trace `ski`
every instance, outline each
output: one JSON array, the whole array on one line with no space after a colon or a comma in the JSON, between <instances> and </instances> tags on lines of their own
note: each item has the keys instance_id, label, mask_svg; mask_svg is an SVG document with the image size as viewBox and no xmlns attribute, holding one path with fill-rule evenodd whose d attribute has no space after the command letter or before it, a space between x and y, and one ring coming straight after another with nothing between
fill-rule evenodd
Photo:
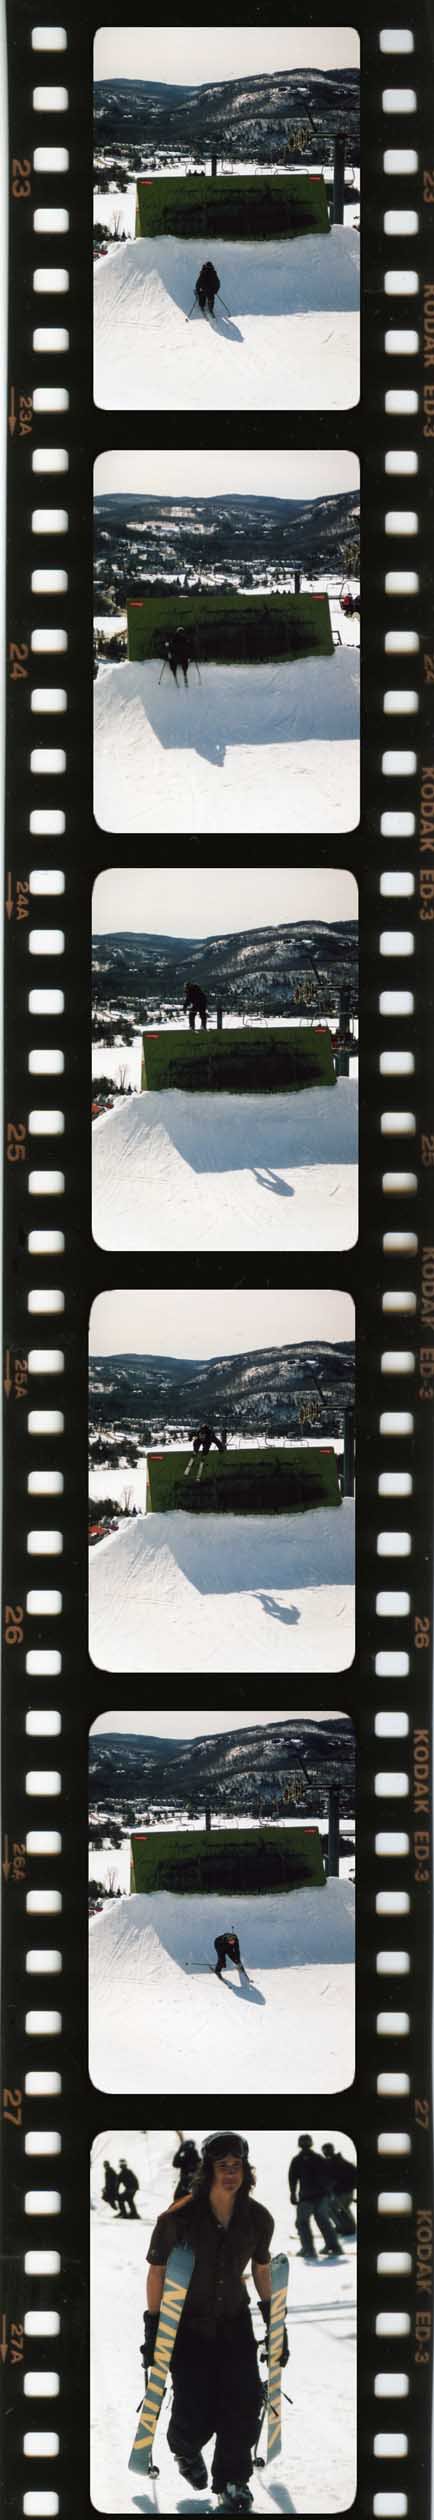
<instances>
[{"instance_id":1,"label":"ski","mask_svg":"<svg viewBox=\"0 0 434 2520\"><path fill-rule=\"evenodd\" d=\"M248 1985L254 1985L254 1982L243 1967L241 1973ZM210 1963L205 1963L206 1968L210 1970L211 1974L217 1977L218 1973L214 1965ZM225 1973L221 1973L218 1981L222 1984L226 1982L227 1984L231 1982L225 1975ZM233 1963L233 1967L238 1967L239 1963ZM205 1964L198 1964L202 1966Z\"/></svg>"},{"instance_id":2,"label":"ski","mask_svg":"<svg viewBox=\"0 0 434 2520\"><path fill-rule=\"evenodd\" d=\"M267 2421L267 2463L280 2455L282 2446L281 2423L281 2398L282 2376L280 2360L286 2311L289 2270L289 2259L283 2252L273 2258L271 2265L272 2286L268 2335Z\"/></svg>"},{"instance_id":3,"label":"ski","mask_svg":"<svg viewBox=\"0 0 434 2520\"><path fill-rule=\"evenodd\" d=\"M145 2396L140 2410L137 2429L129 2461L129 2469L142 2474L152 2473L152 2451L157 2424L179 2324L195 2262L194 2253L190 2247L178 2244L170 2253L167 2264L155 2345L154 2358Z\"/></svg>"}]
</instances>

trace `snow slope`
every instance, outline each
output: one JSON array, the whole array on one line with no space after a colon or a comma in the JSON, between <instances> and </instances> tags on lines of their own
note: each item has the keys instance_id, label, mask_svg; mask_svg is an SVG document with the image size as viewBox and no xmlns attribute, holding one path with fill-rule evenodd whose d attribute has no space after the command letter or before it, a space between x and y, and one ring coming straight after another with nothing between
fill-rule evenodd
<instances>
[{"instance_id":1,"label":"snow slope","mask_svg":"<svg viewBox=\"0 0 434 2520\"><path fill-rule=\"evenodd\" d=\"M339 1508L276 1516L196 1515L187 1511L137 1517L89 1553L89 1646L94 1663L108 1670L191 1672L289 1672L306 1669L343 1670L354 1654L354 1502L346 1498Z\"/></svg>"},{"instance_id":2,"label":"snow slope","mask_svg":"<svg viewBox=\"0 0 434 2520\"><path fill-rule=\"evenodd\" d=\"M323 234L262 244L163 236L129 241L94 265L95 360L95 402L106 408L213 410L337 409L356 403L359 391L359 239L353 228L342 226ZM213 323L195 307L191 320L186 326L200 264L210 258L219 272L221 288ZM232 321L222 308L224 296Z\"/></svg>"},{"instance_id":3,"label":"snow slope","mask_svg":"<svg viewBox=\"0 0 434 2520\"><path fill-rule=\"evenodd\" d=\"M347 1248L357 1234L357 1084L343 1077L332 1090L318 1087L295 1094L264 1095L192 1094L181 1091L133 1095L94 1124L92 1140L93 1172L93 1231L105 1249L181 1250L201 1248L235 1250L291 1250L308 1247Z\"/></svg>"},{"instance_id":4,"label":"snow slope","mask_svg":"<svg viewBox=\"0 0 434 2520\"><path fill-rule=\"evenodd\" d=\"M228 1901L215 1894L187 1896L164 1892L118 1899L90 1920L90 2075L97 2088L109 2091L168 2092L336 2091L351 2082L354 2068L354 1890L347 1881L330 1881L322 1889L261 1896L230 1894L230 1915L252 1983L247 1985L232 1968L222 1985L213 1979L214 1939L228 1914Z\"/></svg>"},{"instance_id":5,"label":"snow slope","mask_svg":"<svg viewBox=\"0 0 434 2520\"><path fill-rule=\"evenodd\" d=\"M291 2360L286 2382L293 2404L283 2399L283 2447L281 2460L254 2475L254 2512L335 2512L351 2505L355 2488L355 2320L356 2244L348 2243L343 2259L334 2265L320 2259L308 2266L296 2255L298 2244L288 2193L288 2162L299 2141L296 2130L245 2129L257 2175L257 2195L274 2215L273 2249L290 2249L288 2325ZM92 2155L91 2278L91 2490L93 2503L102 2511L156 2512L152 2484L127 2472L142 2370L139 2357L146 2281L146 2253L155 2217L173 2194L172 2158L178 2141L174 2130L151 2130L151 2134L115 2127L96 2139ZM164 2405L158 2428L158 2503L162 2513L198 2514L207 2510L208 2497L194 2495L180 2477L167 2447L168 2407ZM101 2204L101 2157L104 2152L116 2168L123 2152L140 2180L139 2205L140 2224L120 2223ZM262 2339L262 2320L251 2278L247 2285L257 2340ZM314 2133L318 2145L329 2139L342 2146L340 2131L329 2126ZM206 2129L183 2127L200 2144ZM351 2150L344 2136L342 2149Z\"/></svg>"},{"instance_id":6,"label":"snow slope","mask_svg":"<svg viewBox=\"0 0 434 2520\"><path fill-rule=\"evenodd\" d=\"M359 654L343 647L330 657L262 666L202 666L200 683L192 665L188 689L167 671L160 683L160 660L107 667L97 680L94 693L95 813L99 826L108 831L244 832L345 831L354 828L359 813Z\"/></svg>"}]
</instances>

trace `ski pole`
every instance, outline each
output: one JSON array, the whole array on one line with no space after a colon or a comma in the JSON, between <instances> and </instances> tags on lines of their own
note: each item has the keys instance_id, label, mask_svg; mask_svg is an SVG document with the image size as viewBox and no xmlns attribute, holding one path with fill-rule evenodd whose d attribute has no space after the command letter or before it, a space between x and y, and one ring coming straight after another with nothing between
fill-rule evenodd
<instances>
[{"instance_id":1,"label":"ski pole","mask_svg":"<svg viewBox=\"0 0 434 2520\"><path fill-rule=\"evenodd\" d=\"M221 304L231 320L232 320L231 312L227 306L225 301L221 297Z\"/></svg>"},{"instance_id":2,"label":"ski pole","mask_svg":"<svg viewBox=\"0 0 434 2520\"><path fill-rule=\"evenodd\" d=\"M201 686L201 678L199 668L197 662L195 658L196 669L198 677L199 683Z\"/></svg>"},{"instance_id":3,"label":"ski pole","mask_svg":"<svg viewBox=\"0 0 434 2520\"><path fill-rule=\"evenodd\" d=\"M164 660L159 679L159 683L158 687L160 687L166 665L167 660Z\"/></svg>"},{"instance_id":4,"label":"ski pole","mask_svg":"<svg viewBox=\"0 0 434 2520\"><path fill-rule=\"evenodd\" d=\"M258 2455L259 2451L259 2444L266 2412L267 2398L267 2382L261 2382L261 2404L259 2421L257 2433L252 2452L253 2466L264 2467L266 2462Z\"/></svg>"},{"instance_id":5,"label":"ski pole","mask_svg":"<svg viewBox=\"0 0 434 2520\"><path fill-rule=\"evenodd\" d=\"M185 319L186 321L190 320L192 314L194 310L194 308L196 301L194 297L192 305Z\"/></svg>"}]
</instances>

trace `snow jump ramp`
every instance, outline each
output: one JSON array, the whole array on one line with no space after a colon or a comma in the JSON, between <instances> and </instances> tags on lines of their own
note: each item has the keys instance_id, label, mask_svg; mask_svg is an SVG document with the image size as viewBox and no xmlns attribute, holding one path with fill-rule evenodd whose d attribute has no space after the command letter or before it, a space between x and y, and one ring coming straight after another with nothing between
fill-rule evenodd
<instances>
[{"instance_id":1,"label":"snow jump ramp","mask_svg":"<svg viewBox=\"0 0 434 2520\"><path fill-rule=\"evenodd\" d=\"M249 245L217 240L163 236L130 240L96 264L94 273L95 347L95 399L104 408L232 408L288 409L295 406L339 408L357 401L359 378L359 238L351 227L337 227L327 234ZM231 311L231 321L217 299L214 322L196 307L188 323L199 265L199 260L217 260L223 297Z\"/></svg>"},{"instance_id":2,"label":"snow jump ramp","mask_svg":"<svg viewBox=\"0 0 434 2520\"><path fill-rule=\"evenodd\" d=\"M240 320L245 315L269 317L326 310L357 311L359 304L359 238L352 229L337 228L324 235L253 243L222 240L220 246L220 287L234 318ZM177 309L185 319L191 308L200 261L215 260L217 239L158 236L130 240L95 266L95 302L98 327L151 324L156 328L169 323L171 311ZM196 307L192 321L202 327L204 318ZM130 383L134 402L134 367ZM220 322L219 298L215 304Z\"/></svg>"},{"instance_id":3,"label":"snow jump ramp","mask_svg":"<svg viewBox=\"0 0 434 2520\"><path fill-rule=\"evenodd\" d=\"M99 1669L153 1671L166 1663L170 1671L237 1673L243 1671L342 1670L352 1661L354 1649L354 1503L346 1498L338 1511L322 1509L297 1515L262 1516L209 1514L203 1519L187 1512L145 1515L131 1520L89 1554L89 1642L91 1656Z\"/></svg>"},{"instance_id":4,"label":"snow jump ramp","mask_svg":"<svg viewBox=\"0 0 434 2520\"><path fill-rule=\"evenodd\" d=\"M96 1240L106 1249L195 1249L200 1236L203 1249L299 1248L316 1242L341 1249L354 1240L356 1231L357 1085L341 1079L335 1091L317 1086L291 1095L190 1094L180 1089L132 1094L95 1121L92 1134L93 1228Z\"/></svg>"},{"instance_id":5,"label":"snow jump ramp","mask_svg":"<svg viewBox=\"0 0 434 2520\"><path fill-rule=\"evenodd\" d=\"M200 685L192 666L187 687L175 683L168 669L161 682L159 661L103 667L95 683L95 815L103 830L239 830L352 829L357 819L359 803L360 659L355 649L337 649L332 656L263 666L202 666Z\"/></svg>"}]
</instances>

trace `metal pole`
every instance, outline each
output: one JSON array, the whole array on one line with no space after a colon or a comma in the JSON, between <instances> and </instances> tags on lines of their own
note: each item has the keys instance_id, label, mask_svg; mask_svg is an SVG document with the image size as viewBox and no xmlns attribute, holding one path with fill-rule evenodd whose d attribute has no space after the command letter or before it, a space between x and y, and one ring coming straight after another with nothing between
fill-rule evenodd
<instances>
[{"instance_id":1,"label":"metal pole","mask_svg":"<svg viewBox=\"0 0 434 2520\"><path fill-rule=\"evenodd\" d=\"M217 1007L216 1011L217 1017L217 1029L222 1031L223 1025L223 1009L221 1004L217 1002Z\"/></svg>"},{"instance_id":2,"label":"metal pole","mask_svg":"<svg viewBox=\"0 0 434 2520\"><path fill-rule=\"evenodd\" d=\"M344 1416L344 1451L343 1474L343 1492L345 1496L353 1496L355 1481L355 1430L354 1409L352 1405L345 1409Z\"/></svg>"},{"instance_id":3,"label":"metal pole","mask_svg":"<svg viewBox=\"0 0 434 2520\"><path fill-rule=\"evenodd\" d=\"M333 224L343 224L344 216L345 157L346 141L346 133L340 132L335 136L334 151L333 209Z\"/></svg>"},{"instance_id":4,"label":"metal pole","mask_svg":"<svg viewBox=\"0 0 434 2520\"><path fill-rule=\"evenodd\" d=\"M338 1783L330 1786L329 1795L328 1834L328 1877L339 1877L339 1826L340 1804L340 1789Z\"/></svg>"},{"instance_id":5,"label":"metal pole","mask_svg":"<svg viewBox=\"0 0 434 2520\"><path fill-rule=\"evenodd\" d=\"M213 151L211 158L211 176L214 180L217 176L217 155Z\"/></svg>"},{"instance_id":6,"label":"metal pole","mask_svg":"<svg viewBox=\"0 0 434 2520\"><path fill-rule=\"evenodd\" d=\"M207 1806L205 1812L205 1823L206 1831L209 1832L211 1831L212 1822L211 1817L211 1807Z\"/></svg>"}]
</instances>

